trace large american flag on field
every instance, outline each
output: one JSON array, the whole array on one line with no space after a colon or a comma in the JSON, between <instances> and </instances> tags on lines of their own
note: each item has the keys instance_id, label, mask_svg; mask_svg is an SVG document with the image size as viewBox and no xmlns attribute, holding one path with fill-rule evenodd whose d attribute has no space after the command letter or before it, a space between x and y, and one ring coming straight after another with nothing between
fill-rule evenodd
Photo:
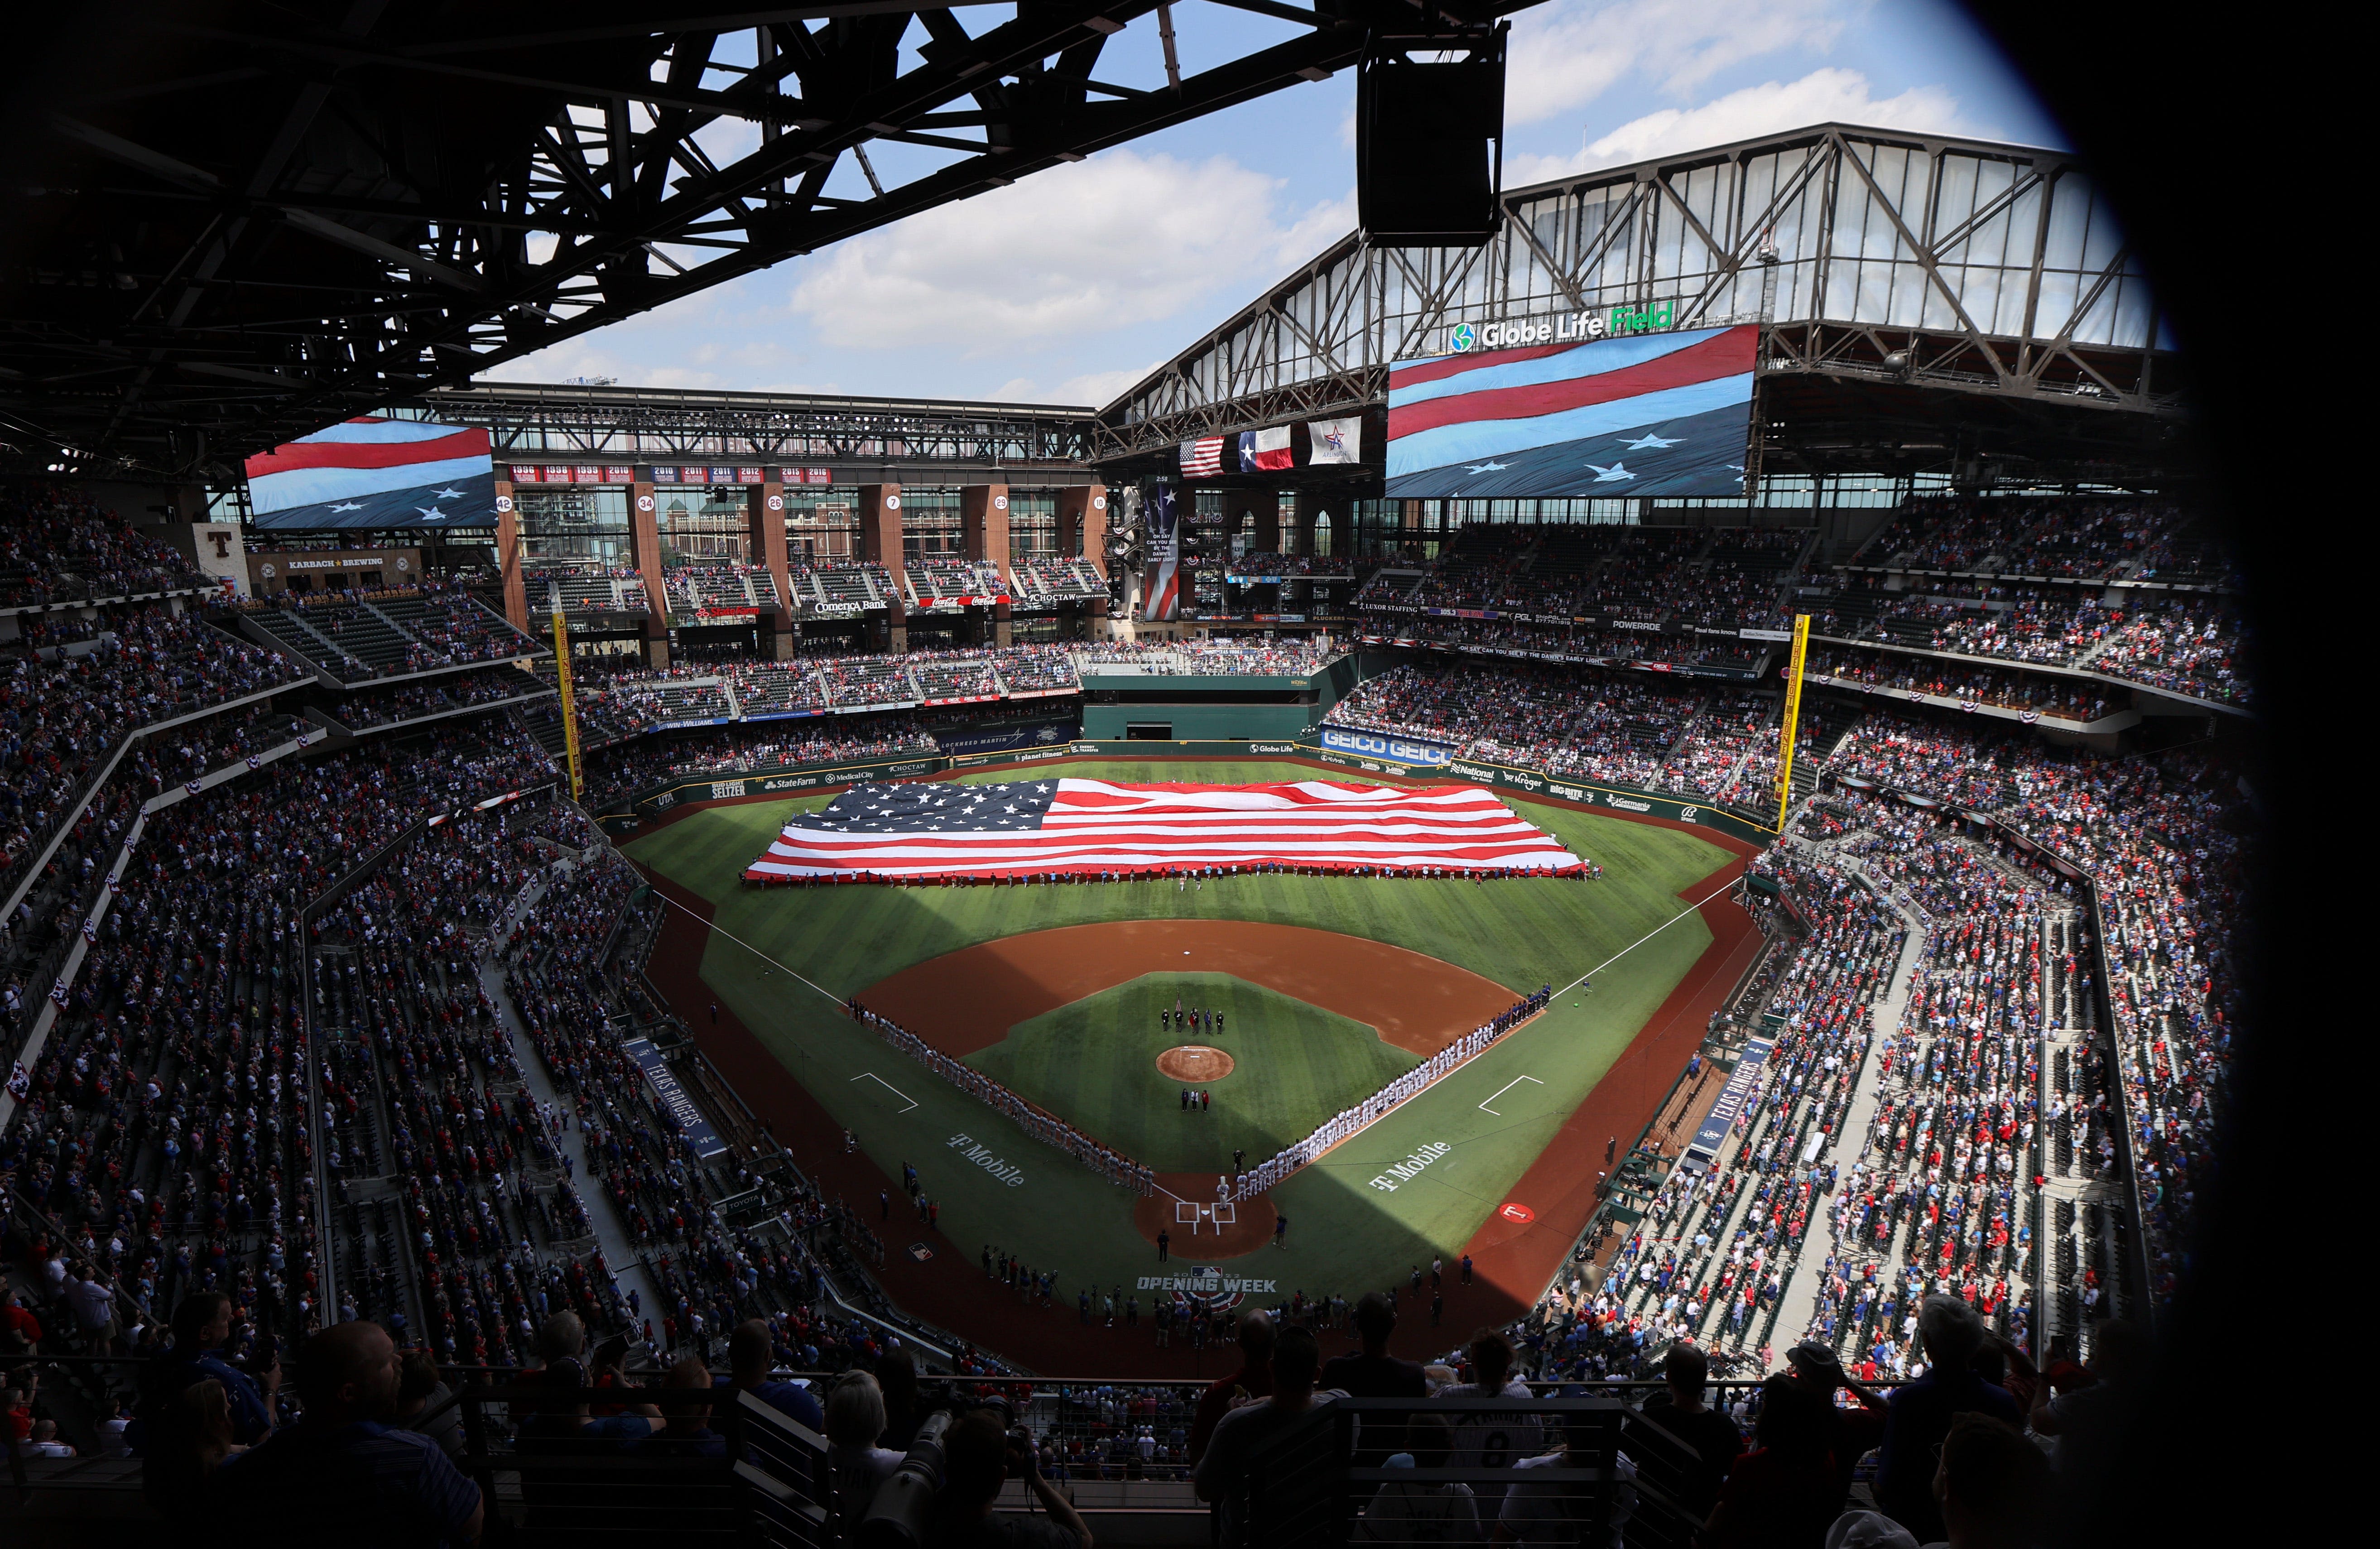
<instances>
[{"instance_id":1,"label":"large american flag on field","mask_svg":"<svg viewBox=\"0 0 2380 1549\"><path fill-rule=\"evenodd\" d=\"M1435 868L1464 872L1567 872L1582 861L1482 787L1460 786L1409 789L1314 781L1253 786L1135 785L1055 776L1038 782L990 785L926 783L857 786L819 813L795 815L744 875L752 882L839 875L911 879L1183 871L1208 867L1282 864L1334 871Z\"/></svg>"}]
</instances>

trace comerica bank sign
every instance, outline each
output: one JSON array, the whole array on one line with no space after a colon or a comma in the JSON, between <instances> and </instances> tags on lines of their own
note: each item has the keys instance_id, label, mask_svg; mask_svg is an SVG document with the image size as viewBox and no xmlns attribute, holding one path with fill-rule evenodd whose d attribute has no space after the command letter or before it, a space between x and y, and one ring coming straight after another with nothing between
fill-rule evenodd
<instances>
[{"instance_id":1,"label":"comerica bank sign","mask_svg":"<svg viewBox=\"0 0 2380 1549\"><path fill-rule=\"evenodd\" d=\"M1494 321L1480 325L1466 322L1454 326L1448 335L1447 353L1581 341L1668 330L1675 326L1678 306L1676 300L1662 300L1637 307L1614 307L1598 313L1582 312L1561 316Z\"/></svg>"}]
</instances>

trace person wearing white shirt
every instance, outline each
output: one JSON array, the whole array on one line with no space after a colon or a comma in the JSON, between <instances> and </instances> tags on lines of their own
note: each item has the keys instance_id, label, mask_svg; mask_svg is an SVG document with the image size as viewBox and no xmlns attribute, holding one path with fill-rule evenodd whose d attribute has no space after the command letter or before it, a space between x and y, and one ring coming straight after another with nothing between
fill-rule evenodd
<instances>
[{"instance_id":1,"label":"person wearing white shirt","mask_svg":"<svg viewBox=\"0 0 2380 1549\"><path fill-rule=\"evenodd\" d=\"M1584 1448L1593 1445L1595 1431L1564 1432L1560 1445L1554 1450L1515 1464L1516 1482L1506 1493L1489 1542L1497 1545L1559 1546L1562 1549L1622 1549L1623 1530L1636 1505L1635 1467L1626 1452L1614 1452L1613 1482L1602 1535L1595 1534L1596 1504L1589 1481L1529 1478L1533 1471L1554 1468L1596 1466L1597 1459ZM1583 1412L1572 1418L1585 1423L1592 1418Z\"/></svg>"},{"instance_id":2,"label":"person wearing white shirt","mask_svg":"<svg viewBox=\"0 0 2380 1549\"><path fill-rule=\"evenodd\" d=\"M1498 1409L1451 1414L1454 1433L1449 1467L1458 1469L1503 1469L1544 1450L1547 1442L1537 1415ZM1526 1400L1531 1395L1525 1384L1509 1377L1516 1354L1508 1337L1499 1331L1485 1328L1473 1338L1468 1352L1474 1381L1446 1387L1437 1397L1451 1399L1472 1397Z\"/></svg>"}]
</instances>

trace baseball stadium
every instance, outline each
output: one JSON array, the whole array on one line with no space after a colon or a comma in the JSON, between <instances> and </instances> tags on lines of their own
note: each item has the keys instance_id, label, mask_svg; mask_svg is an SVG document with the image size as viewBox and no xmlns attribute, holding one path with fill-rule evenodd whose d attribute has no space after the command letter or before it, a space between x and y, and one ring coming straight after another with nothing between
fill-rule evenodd
<instances>
[{"instance_id":1,"label":"baseball stadium","mask_svg":"<svg viewBox=\"0 0 2380 1549\"><path fill-rule=\"evenodd\" d=\"M792 7L762 14L224 3L22 27L63 67L8 114L0 277L0 1339L9 1543L96 1544L230 1522L365 1543L1173 1544L2051 1545L2158 1519L2135 1447L2224 1258L2243 1065L2275 1035L2244 969L2286 623L2267 616L2209 427L2188 267L2152 262L2158 217L2081 151L1828 116L1680 144L1588 128L1581 158L1523 154L1537 56L1587 3ZM1328 90L1345 93L1354 197L1270 285L1201 314L1094 405L977 390L961 339L903 396L522 374L772 270L808 275L925 221ZM2024 90L1980 24L1945 5L1964 47Z\"/></svg>"}]
</instances>

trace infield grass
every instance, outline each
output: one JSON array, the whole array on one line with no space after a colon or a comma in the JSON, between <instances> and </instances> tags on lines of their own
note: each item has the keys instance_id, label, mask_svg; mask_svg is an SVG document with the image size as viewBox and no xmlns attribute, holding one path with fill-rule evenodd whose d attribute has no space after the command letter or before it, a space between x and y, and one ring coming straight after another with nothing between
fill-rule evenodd
<instances>
[{"instance_id":1,"label":"infield grass","mask_svg":"<svg viewBox=\"0 0 2380 1549\"><path fill-rule=\"evenodd\" d=\"M1231 975L1217 973L1145 975L1018 1024L1002 1041L966 1057L966 1063L1160 1172L1228 1172L1234 1148L1245 1151L1248 1165L1269 1157L1418 1063L1413 1055L1382 1042L1371 1027ZM1185 1043L1220 1048L1236 1062L1230 1075L1203 1083L1211 1100L1205 1111L1186 1111L1180 1099L1184 1084L1161 1075L1155 1063L1160 1053ZM1165 1029L1159 1018L1177 1002L1223 1016L1223 1028Z\"/></svg>"},{"instance_id":2,"label":"infield grass","mask_svg":"<svg viewBox=\"0 0 2380 1549\"><path fill-rule=\"evenodd\" d=\"M826 796L701 810L626 846L628 855L713 903L717 927L701 966L704 979L890 1175L912 1161L943 1210L943 1230L969 1257L981 1240L1060 1270L1062 1285L1130 1285L1154 1260L1132 1225L1133 1197L1029 1138L843 1017L838 1003L905 967L980 942L1048 928L1118 920L1195 918L1280 922L1367 937L1441 958L1524 993L1543 983L1560 985L1627 948L1586 994L1563 995L1532 1023L1273 1191L1278 1208L1294 1219L1287 1250L1248 1254L1247 1273L1279 1276L1281 1289L1354 1296L1403 1278L1409 1265L1459 1251L1708 945L1709 932L1678 895L1730 860L1730 853L1688 832L1500 796L1606 873L1598 882L1471 882L1261 875L1219 878L1185 894L1168 882L992 888L745 889L738 879L791 812L823 807ZM1229 784L1324 778L1316 769L1269 762L1085 761L1038 766L1030 775ZM946 1153L956 1136L996 1148L1026 1171L1026 1185L1011 1189ZM1432 1141L1452 1149L1390 1192L1370 1185L1389 1165ZM1014 771L969 776L987 784L1026 778Z\"/></svg>"}]
</instances>

